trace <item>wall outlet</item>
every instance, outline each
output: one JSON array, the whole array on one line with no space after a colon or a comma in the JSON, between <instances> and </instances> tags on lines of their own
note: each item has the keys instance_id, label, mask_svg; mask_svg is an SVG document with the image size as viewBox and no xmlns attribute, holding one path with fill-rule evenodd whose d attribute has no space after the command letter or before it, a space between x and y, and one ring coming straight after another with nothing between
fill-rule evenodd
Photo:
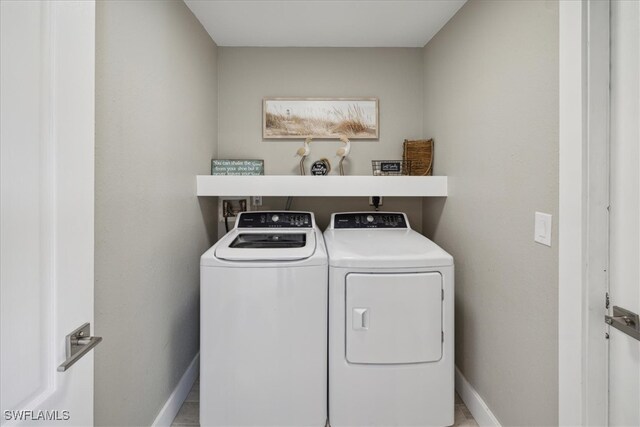
<instances>
[{"instance_id":1,"label":"wall outlet","mask_svg":"<svg viewBox=\"0 0 640 427\"><path fill-rule=\"evenodd\" d=\"M251 204L254 206L259 207L257 206L262 206L262 196L252 196L251 199Z\"/></svg>"},{"instance_id":2,"label":"wall outlet","mask_svg":"<svg viewBox=\"0 0 640 427\"><path fill-rule=\"evenodd\" d=\"M374 196L378 199L378 206L382 206L383 204L383 197L378 196ZM369 206L375 206L374 201L374 197L369 197Z\"/></svg>"}]
</instances>

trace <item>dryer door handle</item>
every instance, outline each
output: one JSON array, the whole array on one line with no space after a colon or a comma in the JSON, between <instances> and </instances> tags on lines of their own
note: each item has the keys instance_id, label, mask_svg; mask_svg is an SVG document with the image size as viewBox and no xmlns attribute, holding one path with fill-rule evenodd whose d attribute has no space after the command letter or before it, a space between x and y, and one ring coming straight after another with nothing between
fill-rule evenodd
<instances>
[{"instance_id":1,"label":"dryer door handle","mask_svg":"<svg viewBox=\"0 0 640 427\"><path fill-rule=\"evenodd\" d=\"M352 326L354 330L368 330L369 326L369 308L353 308Z\"/></svg>"}]
</instances>

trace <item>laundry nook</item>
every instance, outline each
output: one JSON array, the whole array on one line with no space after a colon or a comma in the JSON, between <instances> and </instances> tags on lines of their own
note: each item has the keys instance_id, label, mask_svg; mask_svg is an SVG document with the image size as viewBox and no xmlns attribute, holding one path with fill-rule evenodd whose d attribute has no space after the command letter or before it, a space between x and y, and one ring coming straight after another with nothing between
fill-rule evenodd
<instances>
[{"instance_id":1,"label":"laundry nook","mask_svg":"<svg viewBox=\"0 0 640 427\"><path fill-rule=\"evenodd\" d=\"M640 0L0 0L0 426L115 427L628 427L640 423Z\"/></svg>"}]
</instances>

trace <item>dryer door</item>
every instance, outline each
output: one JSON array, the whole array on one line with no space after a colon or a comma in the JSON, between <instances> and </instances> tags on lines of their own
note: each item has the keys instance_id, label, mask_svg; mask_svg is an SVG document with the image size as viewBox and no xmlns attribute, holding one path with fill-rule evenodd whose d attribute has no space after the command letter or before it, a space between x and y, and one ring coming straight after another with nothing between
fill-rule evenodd
<instances>
[{"instance_id":1,"label":"dryer door","mask_svg":"<svg viewBox=\"0 0 640 427\"><path fill-rule=\"evenodd\" d=\"M422 273L369 274L351 273L346 276L346 360L351 363L374 364L399 364L438 361L442 355L442 276L436 272Z\"/></svg>"}]
</instances>

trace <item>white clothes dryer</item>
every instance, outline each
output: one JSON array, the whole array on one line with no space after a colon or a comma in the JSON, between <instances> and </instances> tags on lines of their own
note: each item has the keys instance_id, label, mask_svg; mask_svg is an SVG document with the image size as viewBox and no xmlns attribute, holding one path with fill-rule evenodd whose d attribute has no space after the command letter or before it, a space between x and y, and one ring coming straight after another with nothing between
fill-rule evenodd
<instances>
[{"instance_id":1,"label":"white clothes dryer","mask_svg":"<svg viewBox=\"0 0 640 427\"><path fill-rule=\"evenodd\" d=\"M326 251L322 234L316 226L312 212L246 212L239 215L236 226L201 257L201 286L200 425L205 426L306 426L323 427L327 418L327 335L328 271Z\"/></svg>"},{"instance_id":2,"label":"white clothes dryer","mask_svg":"<svg viewBox=\"0 0 640 427\"><path fill-rule=\"evenodd\" d=\"M333 214L330 225L324 234L329 260L329 421L332 427L381 426L448 426L454 424L454 273L453 258L430 240L411 229L406 215L401 213L362 212Z\"/></svg>"}]
</instances>

